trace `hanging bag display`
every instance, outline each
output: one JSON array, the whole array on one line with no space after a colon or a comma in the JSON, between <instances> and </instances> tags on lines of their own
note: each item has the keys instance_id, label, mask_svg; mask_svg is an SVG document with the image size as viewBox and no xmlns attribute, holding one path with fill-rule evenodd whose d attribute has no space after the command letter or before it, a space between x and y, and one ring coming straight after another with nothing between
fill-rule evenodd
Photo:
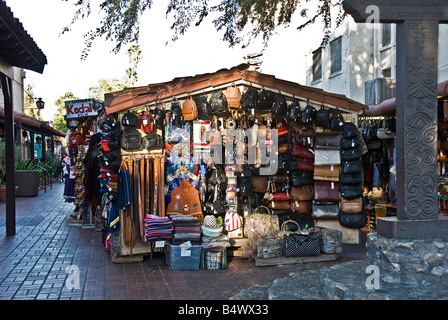
<instances>
[{"instance_id":1,"label":"hanging bag display","mask_svg":"<svg viewBox=\"0 0 448 320\"><path fill-rule=\"evenodd\" d=\"M211 93L211 96L209 101L212 114L218 116L222 116L228 114L228 103L226 98L223 92L219 91L215 91Z\"/></svg>"},{"instance_id":2,"label":"hanging bag display","mask_svg":"<svg viewBox=\"0 0 448 320\"><path fill-rule=\"evenodd\" d=\"M302 114L300 122L302 126L308 127L312 127L314 122L316 111L316 109L310 105L308 103Z\"/></svg>"},{"instance_id":3,"label":"hanging bag display","mask_svg":"<svg viewBox=\"0 0 448 320\"><path fill-rule=\"evenodd\" d=\"M139 128L141 124L140 125L140 121L137 115L133 113L129 112L128 112L122 115L122 117L121 122L124 127L129 128Z\"/></svg>"},{"instance_id":4,"label":"hanging bag display","mask_svg":"<svg viewBox=\"0 0 448 320\"><path fill-rule=\"evenodd\" d=\"M163 149L165 146L163 138L158 134L157 134L153 132L147 134L143 137L141 142L144 149L149 150Z\"/></svg>"},{"instance_id":5,"label":"hanging bag display","mask_svg":"<svg viewBox=\"0 0 448 320\"><path fill-rule=\"evenodd\" d=\"M120 138L121 147L125 150L132 150L139 149L141 145L141 137L140 132L136 129L131 128L127 128L121 132L121 140Z\"/></svg>"},{"instance_id":6,"label":"hanging bag display","mask_svg":"<svg viewBox=\"0 0 448 320\"><path fill-rule=\"evenodd\" d=\"M313 218L318 219L323 219L321 218L330 219L337 219L339 214L339 206L338 202L324 201L313 201L312 216Z\"/></svg>"},{"instance_id":7,"label":"hanging bag display","mask_svg":"<svg viewBox=\"0 0 448 320\"><path fill-rule=\"evenodd\" d=\"M240 103L242 108L246 109L247 110L252 109L256 109L257 108L258 98L258 90L252 87L242 94Z\"/></svg>"},{"instance_id":8,"label":"hanging bag display","mask_svg":"<svg viewBox=\"0 0 448 320\"><path fill-rule=\"evenodd\" d=\"M211 111L210 104L206 95L195 96L194 100L196 104L198 113L198 118L201 119L208 119L212 117L212 113Z\"/></svg>"},{"instance_id":9,"label":"hanging bag display","mask_svg":"<svg viewBox=\"0 0 448 320\"><path fill-rule=\"evenodd\" d=\"M241 93L239 88L233 83L231 86L227 87L226 91L225 92L225 96L228 104L228 108L240 109L241 107Z\"/></svg>"},{"instance_id":10,"label":"hanging bag display","mask_svg":"<svg viewBox=\"0 0 448 320\"><path fill-rule=\"evenodd\" d=\"M337 148L336 150L330 149L316 149L314 152L315 157L314 160L314 165L316 166L329 165L339 165L341 162L340 156L340 152Z\"/></svg>"},{"instance_id":11,"label":"hanging bag display","mask_svg":"<svg viewBox=\"0 0 448 320\"><path fill-rule=\"evenodd\" d=\"M271 109L271 113L276 114L274 115L286 116L287 110L287 103L284 96L281 94L277 94L277 95Z\"/></svg>"},{"instance_id":12,"label":"hanging bag display","mask_svg":"<svg viewBox=\"0 0 448 320\"><path fill-rule=\"evenodd\" d=\"M282 245L282 254L286 257L314 256L320 255L321 252L320 247L320 242L318 234L314 231L308 230L302 233L300 231L293 232L289 232L283 229L287 222L290 223L294 223L298 225L294 220L287 220L282 225L283 240ZM300 230L299 225L298 228Z\"/></svg>"},{"instance_id":13,"label":"hanging bag display","mask_svg":"<svg viewBox=\"0 0 448 320\"><path fill-rule=\"evenodd\" d=\"M198 118L198 111L197 106L195 102L190 95L183 103L181 109L182 115L185 121L190 121L194 120Z\"/></svg>"},{"instance_id":14,"label":"hanging bag display","mask_svg":"<svg viewBox=\"0 0 448 320\"><path fill-rule=\"evenodd\" d=\"M260 92L257 106L257 110L265 111L269 111L272 107L274 102L275 102L275 94L271 91L266 89L262 89Z\"/></svg>"},{"instance_id":15,"label":"hanging bag display","mask_svg":"<svg viewBox=\"0 0 448 320\"><path fill-rule=\"evenodd\" d=\"M300 104L298 100L294 98L293 99L287 108L287 113L286 117L291 120L295 121L299 118L300 112Z\"/></svg>"},{"instance_id":16,"label":"hanging bag display","mask_svg":"<svg viewBox=\"0 0 448 320\"><path fill-rule=\"evenodd\" d=\"M336 131L338 132L343 130L344 120L342 115L339 111L338 109L335 109L332 114L330 118L330 128L332 131Z\"/></svg>"},{"instance_id":17,"label":"hanging bag display","mask_svg":"<svg viewBox=\"0 0 448 320\"><path fill-rule=\"evenodd\" d=\"M316 112L316 118L315 122L316 126L321 127L325 129L329 129L330 125L330 119L329 110L327 109L322 105L320 109Z\"/></svg>"}]
</instances>

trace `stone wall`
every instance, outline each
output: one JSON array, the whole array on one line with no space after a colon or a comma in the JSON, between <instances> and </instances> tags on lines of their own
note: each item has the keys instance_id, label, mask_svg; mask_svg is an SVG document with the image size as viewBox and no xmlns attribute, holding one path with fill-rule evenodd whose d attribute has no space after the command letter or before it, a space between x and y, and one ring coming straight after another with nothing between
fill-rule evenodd
<instances>
[{"instance_id":1,"label":"stone wall","mask_svg":"<svg viewBox=\"0 0 448 320\"><path fill-rule=\"evenodd\" d=\"M392 239L380 236L376 233L371 233L367 235L367 240L366 244L367 248L366 265L376 265L379 269L380 280L382 283L408 285L409 286L437 286L443 283L448 284L448 238L435 240Z\"/></svg>"}]
</instances>

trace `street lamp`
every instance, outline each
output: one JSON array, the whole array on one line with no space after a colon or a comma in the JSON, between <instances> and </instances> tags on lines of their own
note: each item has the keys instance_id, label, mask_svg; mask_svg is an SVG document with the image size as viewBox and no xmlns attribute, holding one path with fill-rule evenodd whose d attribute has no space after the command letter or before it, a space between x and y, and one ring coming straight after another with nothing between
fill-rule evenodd
<instances>
[{"instance_id":1,"label":"street lamp","mask_svg":"<svg viewBox=\"0 0 448 320\"><path fill-rule=\"evenodd\" d=\"M36 100L36 105L39 110L43 109L45 105L45 102L41 99L43 98L38 98L37 102Z\"/></svg>"}]
</instances>

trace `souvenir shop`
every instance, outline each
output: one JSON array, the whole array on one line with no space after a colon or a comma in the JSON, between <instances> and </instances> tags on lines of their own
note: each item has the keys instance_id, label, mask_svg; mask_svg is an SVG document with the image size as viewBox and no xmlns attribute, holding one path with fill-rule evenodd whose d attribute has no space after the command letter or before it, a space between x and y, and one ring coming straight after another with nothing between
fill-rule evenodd
<instances>
[{"instance_id":1,"label":"souvenir shop","mask_svg":"<svg viewBox=\"0 0 448 320\"><path fill-rule=\"evenodd\" d=\"M358 116L365 106L342 96L279 79L239 66L214 73L176 79L166 83L128 89L105 95L105 106L98 118L98 149L98 172L87 175L98 178L100 194L95 198L104 223L105 244L110 250L113 261L132 257L138 259L159 250L165 253L166 261L172 269L225 268L227 255L232 252L245 258L251 255L257 259L330 255L334 258L340 252L342 242L359 242L359 230L367 225L364 199L363 168L361 160L366 147L358 126ZM307 245L297 246L299 242Z\"/></svg>"}]
</instances>

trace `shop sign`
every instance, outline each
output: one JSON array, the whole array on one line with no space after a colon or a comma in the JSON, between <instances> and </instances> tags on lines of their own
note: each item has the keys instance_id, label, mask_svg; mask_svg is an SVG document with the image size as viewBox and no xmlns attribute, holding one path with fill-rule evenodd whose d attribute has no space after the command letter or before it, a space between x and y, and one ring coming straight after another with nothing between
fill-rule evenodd
<instances>
[{"instance_id":1,"label":"shop sign","mask_svg":"<svg viewBox=\"0 0 448 320\"><path fill-rule=\"evenodd\" d=\"M80 100L73 100L65 102L66 112L66 119L93 116L97 116L98 114L97 110L96 105L102 103L100 100L94 99L82 99Z\"/></svg>"}]
</instances>

